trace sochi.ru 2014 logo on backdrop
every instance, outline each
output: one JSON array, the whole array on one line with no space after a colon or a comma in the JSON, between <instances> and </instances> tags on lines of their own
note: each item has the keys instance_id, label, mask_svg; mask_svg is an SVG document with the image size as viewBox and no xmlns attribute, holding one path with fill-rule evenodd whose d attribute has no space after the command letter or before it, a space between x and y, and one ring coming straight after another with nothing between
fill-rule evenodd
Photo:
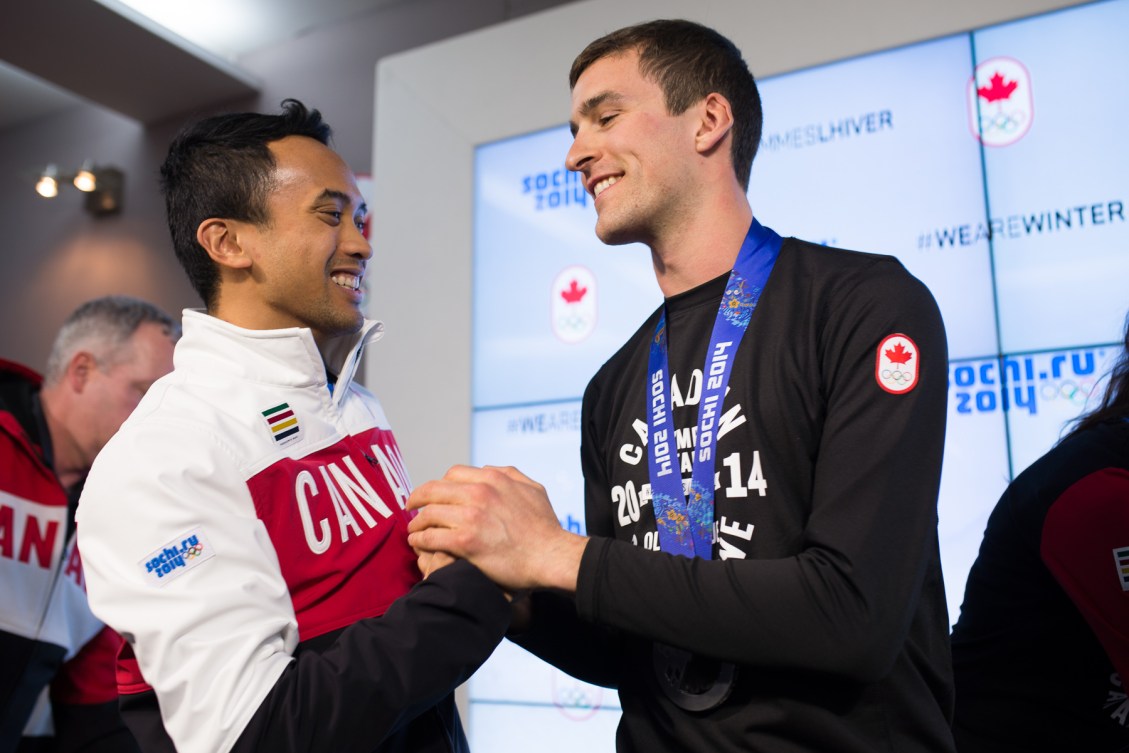
<instances>
[{"instance_id":1,"label":"sochi.ru 2014 logo on backdrop","mask_svg":"<svg viewBox=\"0 0 1129 753\"><path fill-rule=\"evenodd\" d=\"M1005 57L993 57L976 65L975 73L968 83L968 102L970 127L974 136L987 146L1002 147L1016 143L1029 131L1033 118L1033 102L1031 78L1026 68L1016 59Z\"/></svg>"},{"instance_id":2,"label":"sochi.ru 2014 logo on backdrop","mask_svg":"<svg viewBox=\"0 0 1129 753\"><path fill-rule=\"evenodd\" d=\"M597 321L596 278L586 267L575 265L564 269L555 277L551 290L551 324L554 334L561 340L567 343L578 343L592 334Z\"/></svg>"}]
</instances>

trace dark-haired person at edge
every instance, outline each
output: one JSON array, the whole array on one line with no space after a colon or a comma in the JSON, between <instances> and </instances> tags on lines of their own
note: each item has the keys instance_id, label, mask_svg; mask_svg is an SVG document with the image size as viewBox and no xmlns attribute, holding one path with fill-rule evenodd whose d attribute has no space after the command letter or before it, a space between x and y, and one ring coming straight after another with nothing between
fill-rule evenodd
<instances>
[{"instance_id":1,"label":"dark-haired person at edge","mask_svg":"<svg viewBox=\"0 0 1129 753\"><path fill-rule=\"evenodd\" d=\"M134 409L151 384L173 368L173 346L180 329L168 315L148 302L126 296L107 296L83 303L66 318L52 345L43 376L22 365L0 359L0 689L0 751L27 753L128 753L138 748L119 715L115 663L121 639L91 613L84 587L82 560L74 539L76 507L83 482L96 455Z\"/></svg>"},{"instance_id":2,"label":"dark-haired person at edge","mask_svg":"<svg viewBox=\"0 0 1129 753\"><path fill-rule=\"evenodd\" d=\"M1123 352L1114 367L1100 404L1077 420L1067 435L1053 448L1016 477L1001 496L988 521L979 554L969 574L960 616L951 636L957 698L954 731L960 753L1039 753L1129 751L1129 699L1125 693L1129 672L1129 322L1127 318Z\"/></svg>"},{"instance_id":3,"label":"dark-haired person at edge","mask_svg":"<svg viewBox=\"0 0 1129 753\"><path fill-rule=\"evenodd\" d=\"M174 248L207 309L185 311L172 374L156 383L94 465L79 506L78 525L93 611L127 639L118 668L123 715L145 751L192 753L287 751L434 753L467 750L452 692L489 656L511 621L507 596L470 563L433 557L423 580L407 538L409 483L399 449L379 401L354 379L364 347L380 338L383 325L362 315L362 286L372 252L361 230L367 209L349 167L329 146L330 131L318 112L288 99L279 115L243 113L212 117L188 126L173 141L161 172Z\"/></svg>"},{"instance_id":4,"label":"dark-haired person at edge","mask_svg":"<svg viewBox=\"0 0 1129 753\"><path fill-rule=\"evenodd\" d=\"M616 31L586 47L571 67L573 144L565 163L582 175L597 210L596 235L607 244L646 243L665 302L591 380L583 397L581 455L585 481L587 538L562 529L541 487L513 469L459 467L418 488L409 502L413 547L465 557L510 591L532 589L528 628L514 640L576 677L617 689L623 710L616 738L619 752L944 753L951 751L952 686L946 605L938 551L936 506L946 417L947 338L930 292L892 257L832 249L780 236L754 219L746 192L762 123L758 91L738 48L713 30L686 21L658 21Z\"/></svg>"}]
</instances>

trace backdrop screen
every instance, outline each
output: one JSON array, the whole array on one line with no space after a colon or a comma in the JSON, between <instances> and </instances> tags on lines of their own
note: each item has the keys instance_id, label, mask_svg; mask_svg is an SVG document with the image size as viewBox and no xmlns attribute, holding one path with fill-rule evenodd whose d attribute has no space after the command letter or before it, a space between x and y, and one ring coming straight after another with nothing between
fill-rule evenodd
<instances>
[{"instance_id":1,"label":"backdrop screen","mask_svg":"<svg viewBox=\"0 0 1129 753\"><path fill-rule=\"evenodd\" d=\"M1101 377L1120 353L1121 330L1129 303L1129 225L1126 220L1129 155L1118 127L1129 115L1128 0L1110 0L759 81L766 121L748 195L757 218L780 233L840 247L894 255L931 289L941 309L950 342L948 425L939 506L940 535L950 615L954 622L989 511L1009 481L1056 442L1065 427L1104 386ZM583 494L579 460L579 400L590 377L661 302L647 250L641 246L605 247L594 236L595 212L579 178L563 167L571 136L563 126L478 147L476 155L473 320L473 463L514 465L546 485L563 526L583 533ZM506 642L473 678L470 687L472 748L484 751L525 751L533 738L544 751L612 750L619 709L615 692L580 683Z\"/></svg>"}]
</instances>

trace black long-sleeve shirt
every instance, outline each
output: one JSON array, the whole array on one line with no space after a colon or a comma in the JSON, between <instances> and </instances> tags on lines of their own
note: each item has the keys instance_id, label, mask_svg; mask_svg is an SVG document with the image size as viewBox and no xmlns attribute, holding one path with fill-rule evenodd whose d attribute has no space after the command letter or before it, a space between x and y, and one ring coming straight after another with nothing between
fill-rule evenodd
<instances>
[{"instance_id":1,"label":"black long-sleeve shirt","mask_svg":"<svg viewBox=\"0 0 1129 753\"><path fill-rule=\"evenodd\" d=\"M618 688L624 712L616 743L621 752L631 751L922 752L951 752L952 687L947 614L936 533L936 502L944 440L947 358L944 327L932 295L893 258L828 249L787 238L738 351L718 425L714 558L706 562L653 551L656 528L650 498L646 450L648 350L658 311L593 378L584 396L582 447L588 533L593 537L584 555L574 602L539 593L534 597L534 627L517 641L581 679ZM680 461L691 455L709 335L727 279L723 277L666 300L674 420ZM655 641L737 665L737 680L724 704L707 711L686 712L661 693L652 665ZM913 387L899 394L882 385L882 370L917 376ZM901 335L917 347L897 349L890 336Z\"/></svg>"}]
</instances>

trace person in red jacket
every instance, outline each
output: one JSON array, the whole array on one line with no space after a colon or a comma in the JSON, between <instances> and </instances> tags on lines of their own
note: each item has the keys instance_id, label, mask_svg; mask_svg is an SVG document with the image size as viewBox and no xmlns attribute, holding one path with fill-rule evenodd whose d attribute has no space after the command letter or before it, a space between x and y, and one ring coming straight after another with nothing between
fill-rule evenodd
<instances>
[{"instance_id":1,"label":"person in red jacket","mask_svg":"<svg viewBox=\"0 0 1129 753\"><path fill-rule=\"evenodd\" d=\"M1091 753L1114 753L1129 750L1129 699L1126 695L1129 659L1129 352L1123 349L1099 404L1081 417L1058 444L1016 477L1000 498L988 521L981 546L968 578L960 615L951 636L956 692L954 728L959 753L999 753L1070 750ZM1129 349L1129 321L1122 340Z\"/></svg>"},{"instance_id":2,"label":"person in red jacket","mask_svg":"<svg viewBox=\"0 0 1129 753\"><path fill-rule=\"evenodd\" d=\"M137 747L118 714L114 666L120 639L91 614L87 603L82 565L76 545L74 520L79 491L96 455L129 415L151 383L172 369L172 351L180 327L164 312L147 302L122 295L95 299L78 307L64 323L52 347L44 377L24 366L0 359L0 604L0 750L131 751Z\"/></svg>"}]
</instances>

